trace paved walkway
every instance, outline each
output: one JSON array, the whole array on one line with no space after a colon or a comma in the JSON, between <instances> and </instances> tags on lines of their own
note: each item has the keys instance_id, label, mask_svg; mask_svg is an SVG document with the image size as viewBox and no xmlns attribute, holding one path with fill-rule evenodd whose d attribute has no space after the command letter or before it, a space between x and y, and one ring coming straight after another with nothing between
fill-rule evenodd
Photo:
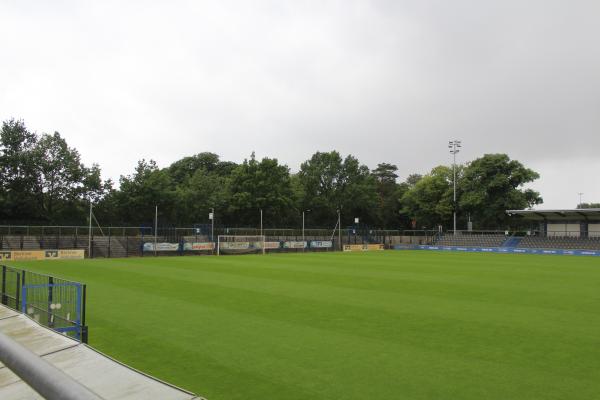
<instances>
[{"instance_id":1,"label":"paved walkway","mask_svg":"<svg viewBox=\"0 0 600 400\"><path fill-rule=\"evenodd\" d=\"M193 394L153 378L116 361L86 345L51 330L38 324L27 317L4 306L0 305L0 331L55 366L82 384L102 398L108 400L145 400L150 399L183 400L202 399ZM0 399L10 400L43 399L17 376L0 363Z\"/></svg>"}]
</instances>

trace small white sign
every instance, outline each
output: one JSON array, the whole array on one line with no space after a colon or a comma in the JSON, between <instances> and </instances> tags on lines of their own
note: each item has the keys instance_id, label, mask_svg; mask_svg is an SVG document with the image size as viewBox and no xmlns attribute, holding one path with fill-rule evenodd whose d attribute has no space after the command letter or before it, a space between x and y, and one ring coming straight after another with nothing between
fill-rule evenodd
<instances>
[{"instance_id":1,"label":"small white sign","mask_svg":"<svg viewBox=\"0 0 600 400\"><path fill-rule=\"evenodd\" d=\"M213 220L214 216L212 212L210 212L209 215L209 220Z\"/></svg>"},{"instance_id":2,"label":"small white sign","mask_svg":"<svg viewBox=\"0 0 600 400\"><path fill-rule=\"evenodd\" d=\"M355 224L358 224L359 222L359 218L355 218L354 220Z\"/></svg>"}]
</instances>

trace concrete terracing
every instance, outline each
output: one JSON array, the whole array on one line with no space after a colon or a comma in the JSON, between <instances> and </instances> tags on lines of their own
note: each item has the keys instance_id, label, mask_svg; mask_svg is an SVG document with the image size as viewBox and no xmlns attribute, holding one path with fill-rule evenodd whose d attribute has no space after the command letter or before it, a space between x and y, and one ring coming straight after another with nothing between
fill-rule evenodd
<instances>
[{"instance_id":1,"label":"concrete terracing","mask_svg":"<svg viewBox=\"0 0 600 400\"><path fill-rule=\"evenodd\" d=\"M23 315L0 305L0 331L62 371L103 399L140 400L152 399L181 400L202 399L193 394L153 378L116 361L90 347L40 325ZM43 398L0 362L0 400L42 399Z\"/></svg>"}]
</instances>

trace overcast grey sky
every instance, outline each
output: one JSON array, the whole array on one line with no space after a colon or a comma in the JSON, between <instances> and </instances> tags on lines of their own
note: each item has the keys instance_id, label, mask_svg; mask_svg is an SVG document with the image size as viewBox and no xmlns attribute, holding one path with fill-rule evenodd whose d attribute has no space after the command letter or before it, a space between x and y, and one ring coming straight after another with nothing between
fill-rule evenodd
<instances>
[{"instance_id":1,"label":"overcast grey sky","mask_svg":"<svg viewBox=\"0 0 600 400\"><path fill-rule=\"evenodd\" d=\"M131 173L138 159L154 158L162 167L186 155L207 151L218 153L223 159L240 162L254 150L258 157L275 157L295 171L313 152L336 149L345 154L351 153L373 169L379 161L397 164L402 179L412 172L425 173L433 166L450 162L446 141L456 138L464 142L458 161L471 160L485 153L504 152L539 172L542 178L533 185L546 199L542 208L574 208L582 191L584 201L600 201L600 0L525 0L303 1L37 1L3 0L0 4L0 119L21 118L37 133L58 131L81 153L85 163L98 162L107 178Z\"/></svg>"}]
</instances>

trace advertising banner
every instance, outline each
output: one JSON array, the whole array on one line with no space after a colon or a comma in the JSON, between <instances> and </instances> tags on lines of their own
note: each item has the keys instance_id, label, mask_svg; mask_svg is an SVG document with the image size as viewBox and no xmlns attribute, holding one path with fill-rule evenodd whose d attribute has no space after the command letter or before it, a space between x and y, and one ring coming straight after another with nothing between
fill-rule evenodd
<instances>
[{"instance_id":1,"label":"advertising banner","mask_svg":"<svg viewBox=\"0 0 600 400\"><path fill-rule=\"evenodd\" d=\"M305 241L286 241L283 246L284 248L295 249L299 249L306 248L307 246L307 242Z\"/></svg>"},{"instance_id":2,"label":"advertising banner","mask_svg":"<svg viewBox=\"0 0 600 400\"><path fill-rule=\"evenodd\" d=\"M393 249L400 250L423 250L446 251L471 252L494 253L527 254L563 255L586 256L600 256L600 251L594 250L578 250L556 249L543 249L521 248L506 248L484 247L466 247L446 246L424 245L415 245L411 246L401 245L396 245Z\"/></svg>"},{"instance_id":3,"label":"advertising banner","mask_svg":"<svg viewBox=\"0 0 600 400\"><path fill-rule=\"evenodd\" d=\"M384 250L384 245L382 244L354 244L352 245L344 245L343 248L344 251L355 251L353 252L360 251L377 251Z\"/></svg>"},{"instance_id":4,"label":"advertising banner","mask_svg":"<svg viewBox=\"0 0 600 400\"><path fill-rule=\"evenodd\" d=\"M46 258L46 254L44 250L35 250L33 251L13 251L12 254L12 260L17 261L41 260L43 260Z\"/></svg>"},{"instance_id":5,"label":"advertising banner","mask_svg":"<svg viewBox=\"0 0 600 400\"><path fill-rule=\"evenodd\" d=\"M363 251L364 249L362 244L355 244L353 245L344 245L343 247L343 251L354 252L359 251Z\"/></svg>"},{"instance_id":6,"label":"advertising banner","mask_svg":"<svg viewBox=\"0 0 600 400\"><path fill-rule=\"evenodd\" d=\"M279 249L280 247L280 242L264 242L264 245L265 249Z\"/></svg>"},{"instance_id":7,"label":"advertising banner","mask_svg":"<svg viewBox=\"0 0 600 400\"><path fill-rule=\"evenodd\" d=\"M58 250L44 250L46 260L47 259L57 259L59 258L59 254Z\"/></svg>"},{"instance_id":8,"label":"advertising banner","mask_svg":"<svg viewBox=\"0 0 600 400\"><path fill-rule=\"evenodd\" d=\"M81 249L74 249L70 250L58 250L58 258L61 259L84 259L85 255L85 250Z\"/></svg>"},{"instance_id":9,"label":"advertising banner","mask_svg":"<svg viewBox=\"0 0 600 400\"><path fill-rule=\"evenodd\" d=\"M331 241L311 241L310 243L310 247L313 248L329 248L333 247L333 242Z\"/></svg>"},{"instance_id":10,"label":"advertising banner","mask_svg":"<svg viewBox=\"0 0 600 400\"><path fill-rule=\"evenodd\" d=\"M211 251L215 248L215 244L212 242L195 242L193 243L184 243L184 245L183 249L187 251Z\"/></svg>"},{"instance_id":11,"label":"advertising banner","mask_svg":"<svg viewBox=\"0 0 600 400\"><path fill-rule=\"evenodd\" d=\"M72 250L40 250L24 251L20 250L14 251L0 251L0 260L7 260L24 261L35 260L58 259L84 259L85 254L85 250L81 249L74 249Z\"/></svg>"},{"instance_id":12,"label":"advertising banner","mask_svg":"<svg viewBox=\"0 0 600 400\"><path fill-rule=\"evenodd\" d=\"M179 243L156 243L156 251L178 251L179 249ZM143 251L155 251L155 243L151 242L146 242L143 246Z\"/></svg>"},{"instance_id":13,"label":"advertising banner","mask_svg":"<svg viewBox=\"0 0 600 400\"><path fill-rule=\"evenodd\" d=\"M220 242L219 245L221 249L230 250L245 250L250 248L250 242L245 241L247 242Z\"/></svg>"}]
</instances>

